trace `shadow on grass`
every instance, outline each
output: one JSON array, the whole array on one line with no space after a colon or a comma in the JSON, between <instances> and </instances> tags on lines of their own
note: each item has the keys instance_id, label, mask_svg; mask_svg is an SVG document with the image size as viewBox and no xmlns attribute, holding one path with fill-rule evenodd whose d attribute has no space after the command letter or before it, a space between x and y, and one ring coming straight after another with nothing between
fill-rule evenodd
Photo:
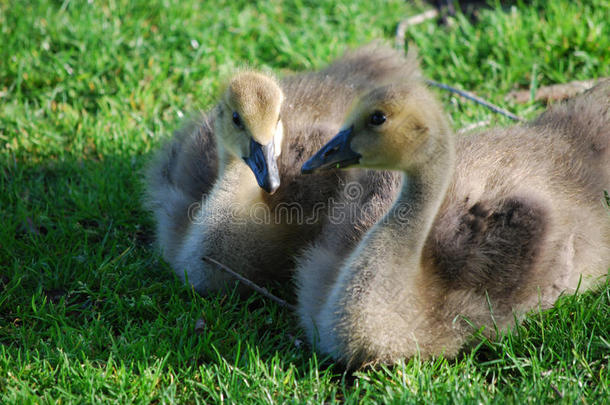
<instances>
[{"instance_id":1,"label":"shadow on grass","mask_svg":"<svg viewBox=\"0 0 610 405\"><path fill-rule=\"evenodd\" d=\"M53 364L59 364L63 353L85 363L105 364L112 358L130 364L166 358L165 367L180 369L226 363L235 367L246 367L253 361L267 363L278 356L284 365L295 364L299 373L307 374L312 354L293 314L257 294L241 296L234 292L201 297L182 284L154 247L154 224L150 215L141 207L142 183L141 169L150 156L130 156L126 155L86 160L43 161L37 165L3 161L0 171L4 192L2 199L3 216L6 220L0 233L2 278L0 284L0 341L11 357L43 357ZM292 301L292 290L284 285L270 285L276 293Z\"/></svg>"}]
</instances>

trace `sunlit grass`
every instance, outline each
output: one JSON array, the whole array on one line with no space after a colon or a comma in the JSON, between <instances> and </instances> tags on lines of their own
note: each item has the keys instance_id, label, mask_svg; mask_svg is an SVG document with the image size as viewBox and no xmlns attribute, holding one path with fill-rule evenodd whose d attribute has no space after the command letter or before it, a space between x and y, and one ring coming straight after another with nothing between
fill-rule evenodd
<instances>
[{"instance_id":1,"label":"sunlit grass","mask_svg":"<svg viewBox=\"0 0 610 405\"><path fill-rule=\"evenodd\" d=\"M523 326L496 342L486 342L456 360L410 361L395 366L344 374L341 368L309 351L293 315L256 295L246 299L231 295L203 299L181 284L151 246L152 219L141 207L140 170L150 155L190 111L211 107L223 78L238 66L249 65L271 69L279 75L321 67L346 49L380 37L391 40L398 21L423 9L398 0L385 2L291 1L143 1L0 1L0 294L0 403L57 402L298 402L381 401L392 402L557 402L596 402L609 397L610 287L578 297L564 297L553 310L530 316ZM418 48L426 76L476 93L529 119L544 108L539 104L514 105L503 99L509 90L610 75L610 31L607 21L609 1L539 1L502 9L480 10L477 23L459 14L447 28L431 21L409 28L406 38ZM438 91L457 128L489 118L495 126L510 122L482 107ZM205 329L195 330L195 321L205 318Z\"/></svg>"}]
</instances>

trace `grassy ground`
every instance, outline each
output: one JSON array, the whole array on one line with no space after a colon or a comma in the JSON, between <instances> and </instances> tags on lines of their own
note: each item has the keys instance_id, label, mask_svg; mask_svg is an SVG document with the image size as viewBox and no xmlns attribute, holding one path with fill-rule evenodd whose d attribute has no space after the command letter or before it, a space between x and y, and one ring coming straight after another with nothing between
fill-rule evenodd
<instances>
[{"instance_id":1,"label":"grassy ground","mask_svg":"<svg viewBox=\"0 0 610 405\"><path fill-rule=\"evenodd\" d=\"M140 206L140 167L190 110L212 106L220 82L233 68L246 64L269 67L280 74L321 67L346 48L380 37L391 39L398 21L423 9L401 1L367 2L305 1L217 1L214 5L194 0L28 1L10 2L0 0L0 343L0 403L60 402L65 403L104 402L332 402L368 400L391 402L557 402L599 402L610 397L610 286L576 297L563 297L554 309L530 316L522 327L497 342L485 342L456 360L408 361L397 366L344 374L337 365L310 352L292 314L255 295L245 300L234 296L201 298L181 285L151 246L152 219ZM448 28L429 22L408 29L407 38L418 46L427 76L474 92L530 118L543 108L540 104L512 105L503 98L512 89L610 75L610 30L607 20L609 0L528 2L515 8L482 10L476 24L459 15ZM457 128L489 118L495 126L509 122L483 108L444 93L440 94ZM203 316L206 327L195 329L195 321Z\"/></svg>"}]
</instances>

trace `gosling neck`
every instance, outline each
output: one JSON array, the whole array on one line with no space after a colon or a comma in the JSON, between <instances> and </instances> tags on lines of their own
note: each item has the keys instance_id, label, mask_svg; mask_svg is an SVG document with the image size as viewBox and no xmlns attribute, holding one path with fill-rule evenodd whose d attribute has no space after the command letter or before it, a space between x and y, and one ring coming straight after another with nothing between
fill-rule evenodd
<instances>
[{"instance_id":1,"label":"gosling neck","mask_svg":"<svg viewBox=\"0 0 610 405\"><path fill-rule=\"evenodd\" d=\"M218 162L218 178L222 178L227 168L236 161L235 156L228 152L223 143L221 139L217 135L216 139Z\"/></svg>"},{"instance_id":2,"label":"gosling neck","mask_svg":"<svg viewBox=\"0 0 610 405\"><path fill-rule=\"evenodd\" d=\"M235 215L251 215L248 211L248 207L253 204L264 202L264 192L259 186L250 168L244 163L243 159L230 152L224 145L222 139L216 135L218 162L217 180L214 188L211 193L212 199L220 202L221 204L230 205L234 211Z\"/></svg>"},{"instance_id":3,"label":"gosling neck","mask_svg":"<svg viewBox=\"0 0 610 405\"><path fill-rule=\"evenodd\" d=\"M403 170L403 183L399 195L392 208L379 225L379 231L383 233L383 237L391 237L402 242L395 245L394 257L403 257L403 261L415 260L419 263L424 244L446 194L453 175L455 163L455 149L453 133L449 132L448 136L442 137L437 145L428 153L426 158L408 168Z\"/></svg>"}]
</instances>

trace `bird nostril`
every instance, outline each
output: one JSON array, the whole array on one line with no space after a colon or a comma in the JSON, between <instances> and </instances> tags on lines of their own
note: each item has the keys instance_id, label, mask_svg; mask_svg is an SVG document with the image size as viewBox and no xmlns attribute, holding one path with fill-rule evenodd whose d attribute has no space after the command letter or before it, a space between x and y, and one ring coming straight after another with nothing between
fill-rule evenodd
<instances>
[{"instance_id":1,"label":"bird nostril","mask_svg":"<svg viewBox=\"0 0 610 405\"><path fill-rule=\"evenodd\" d=\"M336 146L331 149L324 152L323 157L326 158L332 154L337 152L340 149L338 148L340 147Z\"/></svg>"}]
</instances>

